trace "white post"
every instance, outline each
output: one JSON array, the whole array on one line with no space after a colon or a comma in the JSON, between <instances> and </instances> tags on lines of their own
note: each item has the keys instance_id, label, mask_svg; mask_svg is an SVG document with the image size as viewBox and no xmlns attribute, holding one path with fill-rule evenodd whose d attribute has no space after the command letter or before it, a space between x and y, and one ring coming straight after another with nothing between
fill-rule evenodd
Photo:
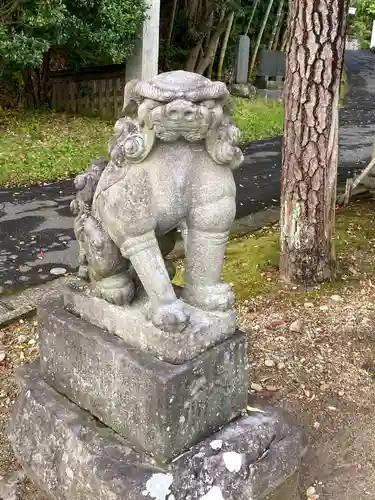
<instances>
[{"instance_id":1,"label":"white post","mask_svg":"<svg viewBox=\"0 0 375 500\"><path fill-rule=\"evenodd\" d=\"M372 35L371 39L371 43L370 48L371 48L375 47L375 20L373 23Z\"/></svg>"},{"instance_id":2,"label":"white post","mask_svg":"<svg viewBox=\"0 0 375 500\"><path fill-rule=\"evenodd\" d=\"M143 25L141 36L136 43L135 52L133 56L129 58L126 64L126 80L139 79L150 79L158 74L159 52L159 40L160 18L160 0L145 0L148 6L147 17Z\"/></svg>"}]
</instances>

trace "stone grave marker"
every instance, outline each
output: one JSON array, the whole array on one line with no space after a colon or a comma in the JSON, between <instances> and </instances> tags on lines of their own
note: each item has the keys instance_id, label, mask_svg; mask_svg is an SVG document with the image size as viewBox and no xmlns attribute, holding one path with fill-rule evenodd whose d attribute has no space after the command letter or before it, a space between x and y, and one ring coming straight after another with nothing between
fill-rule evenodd
<instances>
[{"instance_id":1,"label":"stone grave marker","mask_svg":"<svg viewBox=\"0 0 375 500\"><path fill-rule=\"evenodd\" d=\"M247 84L248 80L249 63L250 51L250 38L246 35L240 35L238 45L237 52L236 63L235 84Z\"/></svg>"},{"instance_id":2,"label":"stone grave marker","mask_svg":"<svg viewBox=\"0 0 375 500\"><path fill-rule=\"evenodd\" d=\"M282 95L282 91L284 87L285 73L285 53L280 51L276 51L264 49L261 49L260 54L258 75L257 75L255 84L258 89L258 94L261 96L273 98L280 98Z\"/></svg>"}]
</instances>

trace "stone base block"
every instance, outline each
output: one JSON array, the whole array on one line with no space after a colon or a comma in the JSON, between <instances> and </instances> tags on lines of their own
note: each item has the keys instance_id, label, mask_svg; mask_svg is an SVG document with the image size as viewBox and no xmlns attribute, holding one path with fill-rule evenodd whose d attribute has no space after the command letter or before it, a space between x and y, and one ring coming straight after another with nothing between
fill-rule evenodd
<instances>
[{"instance_id":1,"label":"stone base block","mask_svg":"<svg viewBox=\"0 0 375 500\"><path fill-rule=\"evenodd\" d=\"M258 89L258 96L267 100L281 100L283 97L283 90L262 89L261 89Z\"/></svg>"},{"instance_id":2,"label":"stone base block","mask_svg":"<svg viewBox=\"0 0 375 500\"><path fill-rule=\"evenodd\" d=\"M240 414L247 404L248 369L247 364L247 344L245 335L239 332L226 341L214 347L187 363L179 365L172 365L128 346L118 337L94 326L67 311L58 303L50 303L39 308L41 368L42 376L54 388L84 409L88 410L100 420L136 445L163 460L171 459Z\"/></svg>"},{"instance_id":3,"label":"stone base block","mask_svg":"<svg viewBox=\"0 0 375 500\"><path fill-rule=\"evenodd\" d=\"M32 480L55 499L68 500L84 499L91 500L146 500L142 493L147 480L158 470L146 456L134 451L125 441L121 442L114 432L101 424L88 413L80 409L66 398L55 391L42 380L37 368L19 370L18 381L20 388L20 394L14 407L9 429L9 436L15 455Z\"/></svg>"},{"instance_id":4,"label":"stone base block","mask_svg":"<svg viewBox=\"0 0 375 500\"><path fill-rule=\"evenodd\" d=\"M200 310L185 303L185 308L190 316L190 321L187 327L181 332L166 332L156 327L147 318L149 311L149 301L146 295L141 293L130 305L122 307L111 304L100 298L93 296L90 287L70 287L65 290L64 299L66 308L74 312L79 316L94 325L119 336L130 346L137 348L167 362L174 364L181 364L195 357L215 345L231 337L236 329L236 310L225 312L210 312ZM177 296L181 293L181 289L176 287Z\"/></svg>"},{"instance_id":5,"label":"stone base block","mask_svg":"<svg viewBox=\"0 0 375 500\"><path fill-rule=\"evenodd\" d=\"M226 426L219 432L204 440L168 465L159 464L153 459L142 453L138 453L116 434L54 390L40 378L38 370L34 367L22 370L19 374L20 395L14 408L9 430L9 436L16 456L33 480L56 500L240 500L260 500L265 498L295 473L306 448L302 431L277 410L270 408L260 408Z\"/></svg>"}]
</instances>

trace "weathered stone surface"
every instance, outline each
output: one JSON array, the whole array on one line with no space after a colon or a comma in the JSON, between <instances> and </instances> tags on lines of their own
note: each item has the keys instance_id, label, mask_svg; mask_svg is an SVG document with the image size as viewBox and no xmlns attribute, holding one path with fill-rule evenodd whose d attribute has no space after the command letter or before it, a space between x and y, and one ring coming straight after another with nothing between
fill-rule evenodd
<instances>
[{"instance_id":1,"label":"weathered stone surface","mask_svg":"<svg viewBox=\"0 0 375 500\"><path fill-rule=\"evenodd\" d=\"M278 77L285 77L285 59L286 57L285 52L269 50L263 48L260 50L259 63L259 69L258 74L261 76Z\"/></svg>"},{"instance_id":2,"label":"weathered stone surface","mask_svg":"<svg viewBox=\"0 0 375 500\"><path fill-rule=\"evenodd\" d=\"M150 459L136 452L125 443L120 441L114 432L101 424L89 414L81 410L67 399L56 392L41 379L37 369L20 370L18 378L21 391L13 410L13 414L9 429L9 436L15 455L30 477L56 500L76 500L80 499L95 500L144 500L143 492L148 479L156 472L161 472L152 465Z\"/></svg>"},{"instance_id":3,"label":"weathered stone surface","mask_svg":"<svg viewBox=\"0 0 375 500\"><path fill-rule=\"evenodd\" d=\"M39 308L41 370L46 381L81 407L88 410L99 419L136 445L161 458L172 458L235 417L247 405L247 348L245 335L239 332L223 343L210 349L190 362L180 365L171 365L128 346L118 337L96 327L64 310L59 304L51 303Z\"/></svg>"},{"instance_id":4,"label":"weathered stone surface","mask_svg":"<svg viewBox=\"0 0 375 500\"><path fill-rule=\"evenodd\" d=\"M183 71L174 71L158 75L149 80L131 80L126 86L124 92L124 117L117 121L114 136L109 145L110 162L104 167L93 164L88 170L76 178L77 197L72 207L76 216L75 233L80 245L80 274L91 279L93 292L110 303L125 307L136 298L140 283L150 299L149 318L155 327L167 332L184 331L188 325L195 331L197 323L206 319L196 315L189 306L206 311L230 311L235 303L234 294L229 285L223 282L221 276L229 230L235 218L235 198L236 190L232 170L240 166L244 157L239 146L240 133L231 118L230 95L224 83L211 81L201 75ZM180 229L186 243L185 282L183 297L177 297L164 260L163 240Z\"/></svg>"},{"instance_id":5,"label":"weathered stone surface","mask_svg":"<svg viewBox=\"0 0 375 500\"><path fill-rule=\"evenodd\" d=\"M295 474L306 451L306 442L302 430L288 419L281 411L270 407L257 407L258 411L252 411L248 416L240 418L226 426L222 430L195 446L175 464L175 479L171 487L176 498L195 500L250 500L261 500L270 495ZM294 500L293 497L279 496L280 500Z\"/></svg>"},{"instance_id":6,"label":"weathered stone surface","mask_svg":"<svg viewBox=\"0 0 375 500\"><path fill-rule=\"evenodd\" d=\"M9 473L4 476L0 476L0 496L1 500L23 500L20 491L20 486L26 475L24 469L19 469L19 470Z\"/></svg>"},{"instance_id":7,"label":"weathered stone surface","mask_svg":"<svg viewBox=\"0 0 375 500\"><path fill-rule=\"evenodd\" d=\"M68 287L64 295L64 302L67 309L75 312L78 316L95 325L119 336L129 345L140 349L158 358L173 364L180 364L192 359L209 348L227 339L233 335L236 329L236 310L209 312L185 304L184 308L190 316L190 321L187 327L182 331L167 332L153 325L151 321L147 319L148 297L144 294L139 294L132 304L125 307L121 307L94 296L87 288L75 289Z\"/></svg>"},{"instance_id":8,"label":"weathered stone surface","mask_svg":"<svg viewBox=\"0 0 375 500\"><path fill-rule=\"evenodd\" d=\"M14 408L9 434L12 445L18 459L32 478L56 500L145 500L261 500L270 494L295 473L305 449L305 443L301 430L275 409L265 408L237 420L191 449L183 456L173 461L169 466L158 464L149 457L136 452L122 439L54 390L40 378L37 369L21 369L20 378L21 393ZM282 495L281 500L293 500Z\"/></svg>"},{"instance_id":9,"label":"weathered stone surface","mask_svg":"<svg viewBox=\"0 0 375 500\"><path fill-rule=\"evenodd\" d=\"M237 84L232 84L229 88L230 93L235 96L239 97L248 98L256 95L257 91L256 87L252 85L247 83L245 84L241 84L235 83Z\"/></svg>"},{"instance_id":10,"label":"weathered stone surface","mask_svg":"<svg viewBox=\"0 0 375 500\"><path fill-rule=\"evenodd\" d=\"M249 61L250 53L250 47L251 43L250 38L246 35L240 35L239 37L238 44L236 60L235 75L235 83L240 84L246 84L248 80Z\"/></svg>"},{"instance_id":11,"label":"weathered stone surface","mask_svg":"<svg viewBox=\"0 0 375 500\"><path fill-rule=\"evenodd\" d=\"M7 304L1 305L0 303L0 329L10 324L15 322L20 319L26 317L31 316L35 314L36 308L33 304L27 304L21 307L13 308L8 307Z\"/></svg>"}]
</instances>

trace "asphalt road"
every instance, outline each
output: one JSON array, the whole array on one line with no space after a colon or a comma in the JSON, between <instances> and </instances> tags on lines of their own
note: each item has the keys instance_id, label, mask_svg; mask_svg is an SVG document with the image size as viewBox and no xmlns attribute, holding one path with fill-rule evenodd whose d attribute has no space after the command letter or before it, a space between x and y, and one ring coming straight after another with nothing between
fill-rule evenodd
<instances>
[{"instance_id":1,"label":"asphalt road","mask_svg":"<svg viewBox=\"0 0 375 500\"><path fill-rule=\"evenodd\" d=\"M76 269L77 249L72 228L73 220L69 210L69 205L74 193L71 180L47 185L20 189L0 190L0 286L13 290L47 281L53 278L52 269L61 268L71 271ZM340 111L340 154L339 177L341 181L356 171L366 166L369 161L375 136L375 54L364 51L346 51L346 61L350 84L350 91L344 106ZM235 174L237 186L237 218L242 217L279 204L280 191L281 137L250 143L245 150L245 162Z\"/></svg>"},{"instance_id":2,"label":"asphalt road","mask_svg":"<svg viewBox=\"0 0 375 500\"><path fill-rule=\"evenodd\" d=\"M375 54L368 51L347 51L345 57L349 80L350 90L340 111L340 149L339 182L343 181L355 172L364 168L369 163L375 138ZM235 174L237 186L237 217L242 217L262 209L279 204L280 198L280 182L282 138L277 137L266 140L255 142L248 145L245 150L245 161L241 167Z\"/></svg>"}]
</instances>

